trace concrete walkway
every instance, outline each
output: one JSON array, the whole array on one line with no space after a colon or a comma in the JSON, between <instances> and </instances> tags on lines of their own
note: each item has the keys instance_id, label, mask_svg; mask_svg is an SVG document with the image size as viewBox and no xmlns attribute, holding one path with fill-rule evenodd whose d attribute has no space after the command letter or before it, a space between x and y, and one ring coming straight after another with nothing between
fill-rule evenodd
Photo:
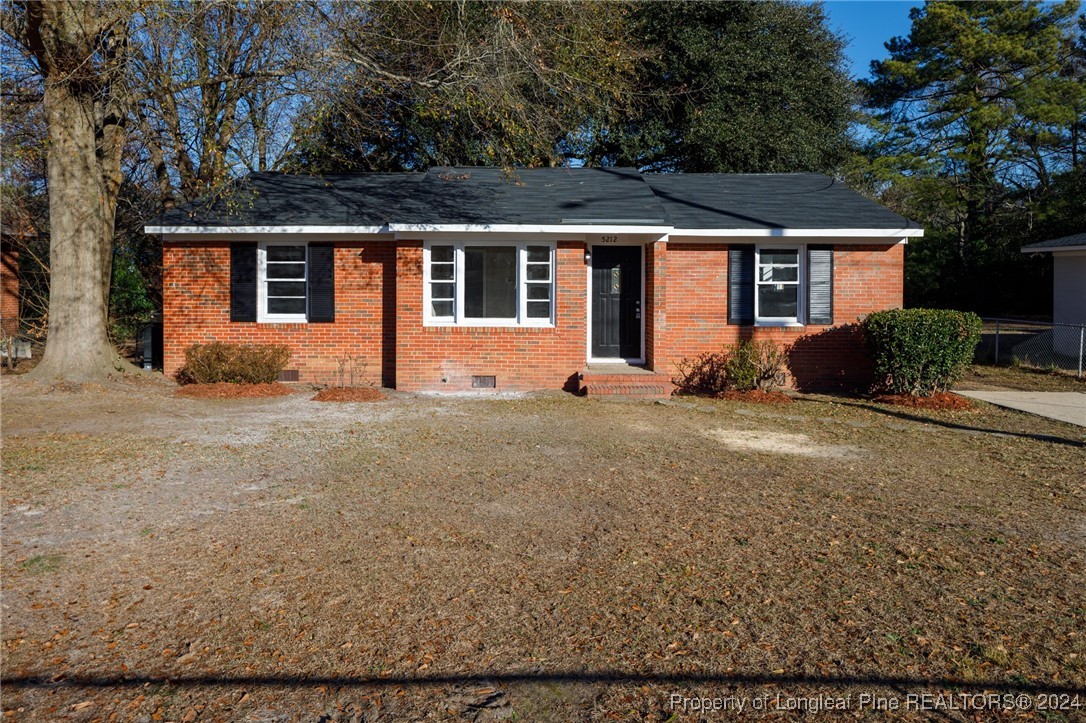
<instances>
[{"instance_id":1,"label":"concrete walkway","mask_svg":"<svg viewBox=\"0 0 1086 723\"><path fill-rule=\"evenodd\" d=\"M956 391L957 394L1000 406L1030 413L1056 420L1086 427L1086 393L1074 392L1033 392L1011 391Z\"/></svg>"}]
</instances>

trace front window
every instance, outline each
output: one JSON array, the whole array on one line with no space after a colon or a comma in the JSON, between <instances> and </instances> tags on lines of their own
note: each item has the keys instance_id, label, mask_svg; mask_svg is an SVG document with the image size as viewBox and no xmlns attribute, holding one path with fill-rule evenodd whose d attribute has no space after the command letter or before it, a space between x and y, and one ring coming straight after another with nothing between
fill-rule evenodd
<instances>
[{"instance_id":1,"label":"front window","mask_svg":"<svg viewBox=\"0 0 1086 723\"><path fill-rule=\"evenodd\" d=\"M553 318L553 282L554 246L544 244L452 244L432 243L425 248L425 318L428 323L488 326L531 325L538 326L551 325Z\"/></svg>"},{"instance_id":2,"label":"front window","mask_svg":"<svg viewBox=\"0 0 1086 723\"><path fill-rule=\"evenodd\" d=\"M755 296L755 311L756 323L799 323L800 313L800 254L798 248L759 248L756 255Z\"/></svg>"},{"instance_id":3,"label":"front window","mask_svg":"<svg viewBox=\"0 0 1086 723\"><path fill-rule=\"evenodd\" d=\"M306 291L307 283L306 244L265 244L260 250L259 266L261 270L259 288L261 321L306 321L307 301Z\"/></svg>"},{"instance_id":4,"label":"front window","mask_svg":"<svg viewBox=\"0 0 1086 723\"><path fill-rule=\"evenodd\" d=\"M464 317L470 319L500 319L515 320L517 316L517 278L516 247L490 246L469 246L464 248Z\"/></svg>"}]
</instances>

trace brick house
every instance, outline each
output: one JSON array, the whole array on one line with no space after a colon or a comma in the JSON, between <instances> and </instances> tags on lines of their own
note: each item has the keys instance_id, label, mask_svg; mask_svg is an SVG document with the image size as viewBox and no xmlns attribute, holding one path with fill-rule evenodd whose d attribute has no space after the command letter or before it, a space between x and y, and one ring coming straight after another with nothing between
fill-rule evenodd
<instances>
[{"instance_id":1,"label":"brick house","mask_svg":"<svg viewBox=\"0 0 1086 723\"><path fill-rule=\"evenodd\" d=\"M792 370L797 387L816 388L856 383L868 371L854 323L868 313L902 304L903 244L923 231L914 224L820 174L641 174L631 169L538 169L443 168L420 173L313 176L267 173L248 175L226 195L168 211L145 230L162 236L164 252L164 372L176 373L190 344L212 341L286 344L293 350L287 378L331 384L346 365L386 386L417 391L467 390L587 389L587 393L667 394L677 361L740 339L769 338L793 345Z\"/></svg>"},{"instance_id":2,"label":"brick house","mask_svg":"<svg viewBox=\"0 0 1086 723\"><path fill-rule=\"evenodd\" d=\"M8 337L17 336L20 331L20 295L19 252L11 234L6 227L0 226L0 337Z\"/></svg>"}]
</instances>

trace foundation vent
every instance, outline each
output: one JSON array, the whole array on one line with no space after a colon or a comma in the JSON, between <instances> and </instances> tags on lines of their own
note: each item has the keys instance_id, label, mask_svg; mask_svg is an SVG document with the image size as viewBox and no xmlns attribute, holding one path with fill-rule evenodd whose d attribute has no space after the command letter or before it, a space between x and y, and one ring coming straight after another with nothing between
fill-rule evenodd
<instances>
[{"instance_id":1,"label":"foundation vent","mask_svg":"<svg viewBox=\"0 0 1086 723\"><path fill-rule=\"evenodd\" d=\"M472 377L472 388L487 388L491 389L496 388L496 376L491 375L489 376L483 376L477 375Z\"/></svg>"},{"instance_id":2,"label":"foundation vent","mask_svg":"<svg viewBox=\"0 0 1086 723\"><path fill-rule=\"evenodd\" d=\"M299 382L299 371L295 369L296 370L283 370L278 373L278 382Z\"/></svg>"}]
</instances>

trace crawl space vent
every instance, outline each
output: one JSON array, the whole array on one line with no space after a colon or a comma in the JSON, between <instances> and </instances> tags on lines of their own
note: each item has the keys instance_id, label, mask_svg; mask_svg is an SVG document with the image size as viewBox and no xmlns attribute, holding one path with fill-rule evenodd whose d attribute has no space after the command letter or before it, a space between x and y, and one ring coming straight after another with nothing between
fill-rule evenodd
<instances>
[{"instance_id":1,"label":"crawl space vent","mask_svg":"<svg viewBox=\"0 0 1086 723\"><path fill-rule=\"evenodd\" d=\"M472 377L472 388L496 388L496 376L491 375L489 376L481 376L477 375Z\"/></svg>"},{"instance_id":2,"label":"crawl space vent","mask_svg":"<svg viewBox=\"0 0 1086 723\"><path fill-rule=\"evenodd\" d=\"M278 379L279 382L299 382L299 370L283 370L279 372Z\"/></svg>"}]
</instances>

